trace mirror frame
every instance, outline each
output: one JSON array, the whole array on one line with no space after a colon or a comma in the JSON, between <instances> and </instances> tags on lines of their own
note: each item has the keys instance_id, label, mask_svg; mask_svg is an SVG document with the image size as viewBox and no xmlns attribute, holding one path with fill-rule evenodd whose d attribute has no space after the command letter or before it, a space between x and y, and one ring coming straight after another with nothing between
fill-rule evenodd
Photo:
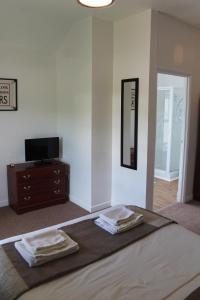
<instances>
[{"instance_id":1,"label":"mirror frame","mask_svg":"<svg viewBox=\"0 0 200 300\"><path fill-rule=\"evenodd\" d=\"M128 79L125 79L121 80L121 167L129 168L130 169L137 170L137 161L138 141L138 107L139 87L139 78L132 78ZM124 83L126 83L127 82L135 82L135 87L136 85L135 92L135 123L134 142L135 147L134 156L134 164L132 165L127 165L123 163L123 154L124 152L123 147L124 127Z\"/></svg>"}]
</instances>

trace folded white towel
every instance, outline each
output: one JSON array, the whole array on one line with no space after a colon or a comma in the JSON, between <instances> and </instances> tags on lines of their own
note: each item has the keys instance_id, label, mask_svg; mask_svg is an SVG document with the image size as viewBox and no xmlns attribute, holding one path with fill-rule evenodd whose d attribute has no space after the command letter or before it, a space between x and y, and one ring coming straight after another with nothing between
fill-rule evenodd
<instances>
[{"instance_id":1,"label":"folded white towel","mask_svg":"<svg viewBox=\"0 0 200 300\"><path fill-rule=\"evenodd\" d=\"M31 267L38 266L46 263L53 260L69 255L79 250L79 245L68 236L67 237L66 244L61 248L52 250L47 253L42 254L34 255L26 248L25 244L21 241L15 242L15 247L16 249L29 265Z\"/></svg>"},{"instance_id":2,"label":"folded white towel","mask_svg":"<svg viewBox=\"0 0 200 300\"><path fill-rule=\"evenodd\" d=\"M144 222L144 218L143 215L135 213L134 218L134 219L120 225L116 226L117 225L112 225L103 220L104 219L99 218L94 221L96 225L100 227L105 230L114 235L115 234L130 230L131 229L139 225Z\"/></svg>"},{"instance_id":3,"label":"folded white towel","mask_svg":"<svg viewBox=\"0 0 200 300\"><path fill-rule=\"evenodd\" d=\"M22 241L25 246L29 252L30 252L34 255L42 254L43 253L47 253L52 250L61 248L64 246L66 246L66 242L68 237L63 230L49 230L48 231L40 233L34 233L29 235L22 239Z\"/></svg>"},{"instance_id":4,"label":"folded white towel","mask_svg":"<svg viewBox=\"0 0 200 300\"><path fill-rule=\"evenodd\" d=\"M109 209L109 210L105 212L100 214L99 217L104 220L108 223L112 225L117 225L115 226L125 223L130 220L134 219L134 213L133 211L129 209L124 206L116 206L118 207L113 207Z\"/></svg>"}]
</instances>

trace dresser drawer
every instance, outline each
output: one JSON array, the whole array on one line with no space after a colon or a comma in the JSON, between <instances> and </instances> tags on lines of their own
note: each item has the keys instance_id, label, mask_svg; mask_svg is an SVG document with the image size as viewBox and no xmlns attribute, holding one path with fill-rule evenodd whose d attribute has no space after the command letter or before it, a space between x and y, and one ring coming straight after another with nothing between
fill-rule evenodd
<instances>
[{"instance_id":1,"label":"dresser drawer","mask_svg":"<svg viewBox=\"0 0 200 300\"><path fill-rule=\"evenodd\" d=\"M18 171L16 175L17 177L17 181L20 185L21 184L43 180L46 178L56 178L61 176L61 177L65 175L65 167L63 166L54 166L53 168L51 167L44 168L40 170L37 169L37 170L32 169L24 171L19 172Z\"/></svg>"},{"instance_id":2,"label":"dresser drawer","mask_svg":"<svg viewBox=\"0 0 200 300\"><path fill-rule=\"evenodd\" d=\"M65 177L57 176L59 177L53 178L47 178L39 180L39 179L33 181L33 180L22 182L18 185L18 192L31 192L35 191L37 193L41 191L46 191L54 189L61 186L65 185L66 183Z\"/></svg>"},{"instance_id":3,"label":"dresser drawer","mask_svg":"<svg viewBox=\"0 0 200 300\"><path fill-rule=\"evenodd\" d=\"M29 195L38 195L38 194L50 192L58 190L65 190L66 186L66 184L64 178L61 179L58 179L48 180L42 184L37 183L39 184L28 183L21 185L18 186L18 193L19 197Z\"/></svg>"},{"instance_id":4,"label":"dresser drawer","mask_svg":"<svg viewBox=\"0 0 200 300\"><path fill-rule=\"evenodd\" d=\"M35 191L31 192L23 192L19 193L19 195L18 200L20 205L32 205L37 203L41 203L48 202L52 200L63 198L64 200L65 196L65 187L63 186L58 187L60 188L55 188L51 190L44 192L35 193Z\"/></svg>"}]
</instances>

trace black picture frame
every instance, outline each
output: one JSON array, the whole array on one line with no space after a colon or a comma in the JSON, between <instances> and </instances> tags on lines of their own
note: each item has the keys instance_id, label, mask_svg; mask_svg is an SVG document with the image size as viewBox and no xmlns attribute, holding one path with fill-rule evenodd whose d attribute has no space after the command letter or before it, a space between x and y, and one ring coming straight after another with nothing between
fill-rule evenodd
<instances>
[{"instance_id":1,"label":"black picture frame","mask_svg":"<svg viewBox=\"0 0 200 300\"><path fill-rule=\"evenodd\" d=\"M130 78L128 79L122 79L121 82L121 160L120 158L121 167L129 168L130 169L137 170L138 144L138 112L139 92L139 78ZM134 105L131 98L130 100L131 100L130 110L133 110L133 106L135 111L134 130L134 150L132 154L131 153L131 147L130 150L130 157L131 155L130 161L130 165L125 163L124 162L124 112L124 105L125 101L124 94L124 87L126 82L134 82L135 84L135 88L133 93L134 95Z\"/></svg>"},{"instance_id":2,"label":"black picture frame","mask_svg":"<svg viewBox=\"0 0 200 300\"><path fill-rule=\"evenodd\" d=\"M18 109L18 80L15 78L0 78L0 111L17 111Z\"/></svg>"}]
</instances>

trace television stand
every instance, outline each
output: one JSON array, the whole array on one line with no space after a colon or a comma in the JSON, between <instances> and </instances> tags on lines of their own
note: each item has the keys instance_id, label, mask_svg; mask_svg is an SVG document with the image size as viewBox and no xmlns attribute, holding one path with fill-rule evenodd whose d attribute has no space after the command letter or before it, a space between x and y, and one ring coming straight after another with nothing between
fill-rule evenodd
<instances>
[{"instance_id":1,"label":"television stand","mask_svg":"<svg viewBox=\"0 0 200 300\"><path fill-rule=\"evenodd\" d=\"M9 205L19 214L36 209L53 205L66 202L69 198L69 175L70 169L69 165L59 161L55 160L51 160L51 163L45 161L45 164L26 163L20 164L11 164L7 166L8 187Z\"/></svg>"}]
</instances>

